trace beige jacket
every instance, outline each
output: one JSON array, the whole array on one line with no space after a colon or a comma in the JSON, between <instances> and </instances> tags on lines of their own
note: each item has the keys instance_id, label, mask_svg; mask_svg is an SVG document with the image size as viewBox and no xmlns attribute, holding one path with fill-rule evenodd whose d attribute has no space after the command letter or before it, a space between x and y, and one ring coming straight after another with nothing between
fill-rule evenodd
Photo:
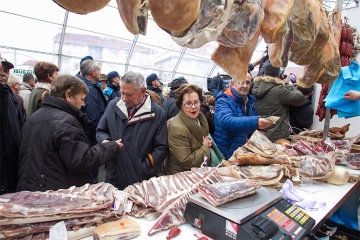
<instances>
[{"instance_id":1,"label":"beige jacket","mask_svg":"<svg viewBox=\"0 0 360 240\"><path fill-rule=\"evenodd\" d=\"M200 121L200 127L197 121L189 118L181 109L178 114L173 118L168 127L168 138L169 150L167 158L165 174L169 175L185 171L191 170L192 167L200 167L206 155L210 160L210 148L202 144L203 138L209 134L209 130L207 121L204 115L200 113L197 119Z\"/></svg>"}]
</instances>

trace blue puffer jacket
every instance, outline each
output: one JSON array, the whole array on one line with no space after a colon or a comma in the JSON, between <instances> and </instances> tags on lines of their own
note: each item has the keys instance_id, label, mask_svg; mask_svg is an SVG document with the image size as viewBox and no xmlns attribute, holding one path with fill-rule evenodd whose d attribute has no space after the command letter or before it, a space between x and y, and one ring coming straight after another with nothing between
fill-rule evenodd
<instances>
[{"instance_id":1,"label":"blue puffer jacket","mask_svg":"<svg viewBox=\"0 0 360 240\"><path fill-rule=\"evenodd\" d=\"M245 144L249 136L258 128L258 116L255 105L255 99L252 95L248 94L248 101L246 107L247 111L245 113L243 98L232 88L228 88L227 90L218 94L216 98L215 111L215 127L214 140L217 146L226 159L230 158L235 150Z\"/></svg>"}]
</instances>

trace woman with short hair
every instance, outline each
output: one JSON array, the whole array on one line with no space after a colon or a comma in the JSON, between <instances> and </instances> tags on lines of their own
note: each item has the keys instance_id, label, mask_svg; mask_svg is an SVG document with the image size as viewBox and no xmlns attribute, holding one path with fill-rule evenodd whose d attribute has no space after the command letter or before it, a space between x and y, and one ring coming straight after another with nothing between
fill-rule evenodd
<instances>
[{"instance_id":1,"label":"woman with short hair","mask_svg":"<svg viewBox=\"0 0 360 240\"><path fill-rule=\"evenodd\" d=\"M20 138L19 171L18 174L18 191L40 191L66 189L72 186L81 186L92 181L92 177L91 170L95 169L99 167L111 158L115 158L123 145L120 140L98 144L90 148L88 139L85 132L87 116L79 110L84 104L84 100L88 92L88 88L84 82L75 76L64 74L56 77L52 84L49 95L45 97L41 108L29 117L23 128Z\"/></svg>"},{"instance_id":2,"label":"woman with short hair","mask_svg":"<svg viewBox=\"0 0 360 240\"><path fill-rule=\"evenodd\" d=\"M202 89L193 84L183 84L175 93L176 104L180 110L178 114L172 119L168 127L168 138L169 150L167 158L165 173L169 175L185 171L191 170L192 167L200 167L206 156L210 161L210 155L211 141L208 137L209 131L208 123L205 117L200 111L200 107L203 100Z\"/></svg>"},{"instance_id":3,"label":"woman with short hair","mask_svg":"<svg viewBox=\"0 0 360 240\"><path fill-rule=\"evenodd\" d=\"M37 79L37 84L35 89L31 92L28 105L27 114L28 118L30 116L36 111L40 108L45 95L48 94L52 82L58 74L59 70L59 68L54 64L47 62L37 62L34 67L34 71Z\"/></svg>"}]
</instances>

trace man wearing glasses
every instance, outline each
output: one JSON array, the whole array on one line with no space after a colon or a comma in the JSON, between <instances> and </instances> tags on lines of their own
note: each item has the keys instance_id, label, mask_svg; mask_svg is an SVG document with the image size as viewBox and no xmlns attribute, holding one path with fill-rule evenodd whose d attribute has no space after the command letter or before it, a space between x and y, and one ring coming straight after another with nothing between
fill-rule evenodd
<instances>
[{"instance_id":1,"label":"man wearing glasses","mask_svg":"<svg viewBox=\"0 0 360 240\"><path fill-rule=\"evenodd\" d=\"M230 158L235 150L245 144L248 139L256 129L264 129L271 125L271 121L259 117L256 110L255 101L255 97L249 94L251 83L251 76L248 72L245 81L243 81L232 79L230 83L230 87L226 90L218 94L216 98L215 111L215 125L214 140L226 160Z\"/></svg>"}]
</instances>

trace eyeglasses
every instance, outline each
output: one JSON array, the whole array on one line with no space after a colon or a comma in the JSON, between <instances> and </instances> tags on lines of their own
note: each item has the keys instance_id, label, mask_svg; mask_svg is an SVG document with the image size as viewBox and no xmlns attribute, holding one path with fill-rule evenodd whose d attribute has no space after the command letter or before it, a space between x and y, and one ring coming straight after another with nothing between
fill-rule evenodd
<instances>
[{"instance_id":1,"label":"eyeglasses","mask_svg":"<svg viewBox=\"0 0 360 240\"><path fill-rule=\"evenodd\" d=\"M183 104L185 106L183 107L190 108L193 106L197 107L201 105L201 102L200 101L197 101L193 102L187 102Z\"/></svg>"}]
</instances>

